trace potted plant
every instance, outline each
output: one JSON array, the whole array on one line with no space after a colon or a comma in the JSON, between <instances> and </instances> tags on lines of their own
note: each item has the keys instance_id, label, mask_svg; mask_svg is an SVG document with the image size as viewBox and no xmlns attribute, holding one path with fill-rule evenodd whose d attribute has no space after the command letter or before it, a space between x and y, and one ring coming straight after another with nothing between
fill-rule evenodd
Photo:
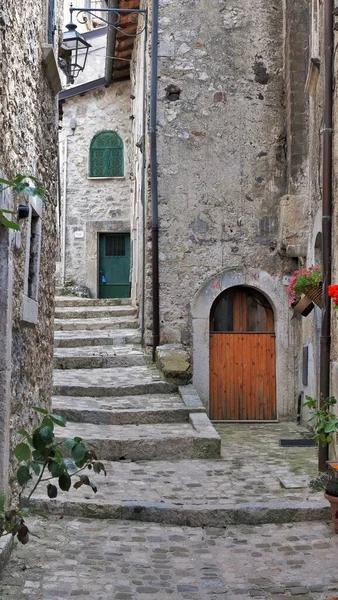
<instances>
[{"instance_id":1,"label":"potted plant","mask_svg":"<svg viewBox=\"0 0 338 600\"><path fill-rule=\"evenodd\" d=\"M316 492L320 491L324 491L324 496L326 500L330 503L331 509L331 515L334 526L335 532L338 533L338 463L334 462L328 464L328 473L322 473L315 479L310 482L310 487L312 491Z\"/></svg>"},{"instance_id":2,"label":"potted plant","mask_svg":"<svg viewBox=\"0 0 338 600\"><path fill-rule=\"evenodd\" d=\"M310 300L314 302L318 307L323 308L322 295L322 272L320 268L314 265L315 266L310 266L301 270L296 270L291 278L287 291L291 297L289 301L291 308L295 303L297 305L304 295Z\"/></svg>"},{"instance_id":3,"label":"potted plant","mask_svg":"<svg viewBox=\"0 0 338 600\"><path fill-rule=\"evenodd\" d=\"M322 473L315 479L310 482L310 488L314 491L324 491L324 496L331 506L331 514L336 533L338 533L338 467L337 444L338 422L338 417L332 409L337 403L337 399L334 397L327 398L319 404L317 400L311 397L307 396L304 405L311 409L309 421L314 422L313 427L315 434L315 440L323 445L330 444L336 461L328 463L328 473Z\"/></svg>"}]
</instances>

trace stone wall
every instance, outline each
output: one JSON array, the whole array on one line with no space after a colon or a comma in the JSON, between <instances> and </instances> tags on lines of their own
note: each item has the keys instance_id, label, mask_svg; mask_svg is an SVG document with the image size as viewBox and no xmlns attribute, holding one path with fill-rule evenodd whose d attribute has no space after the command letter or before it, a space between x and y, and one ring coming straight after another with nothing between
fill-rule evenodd
<instances>
[{"instance_id":1,"label":"stone wall","mask_svg":"<svg viewBox=\"0 0 338 600\"><path fill-rule=\"evenodd\" d=\"M2 49L0 69L0 121L1 125L0 154L0 168L2 175L9 178L18 173L28 173L38 178L47 190L48 204L42 207L22 196L18 197L6 192L2 199L3 204L15 210L18 204L30 204L30 211L37 209L42 217L39 221L39 234L41 238L40 267L35 275L40 281L34 305L29 303L31 293L27 292L30 260L29 245L31 241L30 219L21 222L21 233L14 233L0 228L1 331L0 360L0 457L0 489L7 491L8 481L12 479L13 461L8 465L9 445L15 443L15 432L21 427L31 428L36 421L36 413L31 409L33 405L50 406L52 371L54 297L55 225L55 211L57 188L57 129L55 91L55 76L42 63L44 50L43 45L47 43L47 3L43 0L27 0L24 10L13 0L8 0L0 12L0 40ZM34 314L25 314L25 308L29 305L34 307ZM61 1L56 2L56 14L60 15ZM57 19L56 44L60 30L60 21Z\"/></svg>"},{"instance_id":2,"label":"stone wall","mask_svg":"<svg viewBox=\"0 0 338 600\"><path fill-rule=\"evenodd\" d=\"M62 199L62 213L66 215L65 243L66 247L66 257L64 271L61 275L62 283L73 283L89 287L93 295L97 294L98 265L97 248L97 233L105 231L130 231L131 164L130 157L130 81L122 81L88 92L83 96L78 95L66 100L63 105L62 133L60 137L62 153L61 163ZM117 132L124 142L125 174L123 178L89 179L89 153L90 143L94 135L102 130L112 130ZM76 119L76 128L73 133L70 127L71 119Z\"/></svg>"},{"instance_id":3,"label":"stone wall","mask_svg":"<svg viewBox=\"0 0 338 600\"><path fill-rule=\"evenodd\" d=\"M292 164L293 154L287 155L286 136L292 137L301 127L307 140L306 120L301 113L300 104L292 107L294 128L287 133L287 114L286 63L293 57L285 55L286 22L282 3L276 4L263 0L256 0L249 5L243 0L230 3L213 0L207 4L184 1L179 10L174 0L162 0L160 6L158 102L157 133L159 184L159 247L161 343L193 345L194 381L206 404L208 399L208 366L200 368L203 361L208 360L208 318L203 314L203 333L197 334L199 316L193 316L197 300L214 280L226 280L225 273L243 273L241 284L251 285L267 294L275 308L276 326L283 338L279 351L288 352L277 378L285 383L284 390L279 391L279 416L287 418L295 414L297 387L294 360L296 326L285 308L288 300L283 280L297 265L295 258L280 251L280 201L289 192L288 161ZM147 186L146 303L146 343L152 343L152 329L150 231L150 191ZM133 93L140 96L141 82L139 71L135 68ZM306 78L307 57L302 58L301 76ZM288 33L291 45L296 38L296 28ZM142 115L139 109L135 127L140 130ZM149 160L149 140L146 140L147 164ZM294 100L296 90L290 88L290 98ZM151 3L148 4L151 26ZM150 71L150 56L149 52L148 75ZM306 161L306 150L301 159Z\"/></svg>"},{"instance_id":4,"label":"stone wall","mask_svg":"<svg viewBox=\"0 0 338 600\"><path fill-rule=\"evenodd\" d=\"M224 2L210 1L207 11L204 4L184 4L184 12L178 10L175 2L163 2L160 6L160 23L158 116L159 178L161 342L166 343L191 343L190 303L196 292L209 277L226 267L254 267L268 272L280 279L284 266L276 250L279 199L285 191L285 127L283 61L283 11L269 2L257 0L248 8L246 2L238 0L230 6ZM171 85L178 89L179 100L171 100Z\"/></svg>"}]
</instances>

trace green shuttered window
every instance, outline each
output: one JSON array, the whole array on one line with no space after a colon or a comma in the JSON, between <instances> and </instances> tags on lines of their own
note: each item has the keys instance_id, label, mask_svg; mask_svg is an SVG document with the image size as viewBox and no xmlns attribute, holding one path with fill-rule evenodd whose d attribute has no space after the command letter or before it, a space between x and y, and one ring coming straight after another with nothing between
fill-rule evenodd
<instances>
[{"instance_id":1,"label":"green shuttered window","mask_svg":"<svg viewBox=\"0 0 338 600\"><path fill-rule=\"evenodd\" d=\"M89 177L124 177L124 155L123 142L121 138L116 132L110 131L105 131L95 135L91 142L90 149L90 160Z\"/></svg>"}]
</instances>

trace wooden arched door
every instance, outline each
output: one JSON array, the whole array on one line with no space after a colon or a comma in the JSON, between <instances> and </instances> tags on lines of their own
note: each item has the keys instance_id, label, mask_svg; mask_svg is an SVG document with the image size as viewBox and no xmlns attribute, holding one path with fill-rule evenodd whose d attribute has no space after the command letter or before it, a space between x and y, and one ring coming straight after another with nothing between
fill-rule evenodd
<instances>
[{"instance_id":1,"label":"wooden arched door","mask_svg":"<svg viewBox=\"0 0 338 600\"><path fill-rule=\"evenodd\" d=\"M263 295L252 288L234 287L219 296L212 307L210 325L210 419L215 420L273 420L277 419L276 402L276 374L274 317L271 305Z\"/></svg>"}]
</instances>

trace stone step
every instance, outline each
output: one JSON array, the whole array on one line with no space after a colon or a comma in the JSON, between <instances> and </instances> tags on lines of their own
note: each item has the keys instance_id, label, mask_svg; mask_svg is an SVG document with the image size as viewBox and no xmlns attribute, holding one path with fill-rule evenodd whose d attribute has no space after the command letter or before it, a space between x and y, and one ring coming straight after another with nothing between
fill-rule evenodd
<instances>
[{"instance_id":1,"label":"stone step","mask_svg":"<svg viewBox=\"0 0 338 600\"><path fill-rule=\"evenodd\" d=\"M255 480L254 475L247 471L246 463L235 470L231 460L188 460L125 462L127 461L114 462L104 461L108 476L88 474L99 488L95 495L89 487L59 493L57 498L52 501L47 497L45 483L40 485L31 500L33 507L42 512L68 516L115 519L127 519L148 522L153 522L192 527L225 527L229 524L237 524L289 523L303 521L330 520L330 509L322 493L310 493L305 489L293 490L291 497L290 490L281 488L277 475L273 479L268 472L265 479ZM246 491L242 484L253 476L255 484ZM23 494L29 494L27 487Z\"/></svg>"},{"instance_id":2,"label":"stone step","mask_svg":"<svg viewBox=\"0 0 338 600\"><path fill-rule=\"evenodd\" d=\"M78 306L73 307L66 306L62 307L57 307L55 313L55 319L84 319L120 317L130 317L128 316L136 317L136 309L131 306L101 306L97 307L93 306L86 307Z\"/></svg>"},{"instance_id":3,"label":"stone step","mask_svg":"<svg viewBox=\"0 0 338 600\"><path fill-rule=\"evenodd\" d=\"M108 318L99 318L77 319L54 319L54 331L73 331L80 330L95 331L109 329L137 329L139 324L137 319L130 317L112 317Z\"/></svg>"},{"instance_id":4,"label":"stone step","mask_svg":"<svg viewBox=\"0 0 338 600\"><path fill-rule=\"evenodd\" d=\"M189 420L189 413L193 411L184 404L180 396L173 394L151 394L134 396L97 398L68 396L52 396L53 411L63 416L66 420L84 423L117 425L130 424L171 423L184 422ZM204 408L195 408L194 411L206 412Z\"/></svg>"},{"instance_id":5,"label":"stone step","mask_svg":"<svg viewBox=\"0 0 338 600\"><path fill-rule=\"evenodd\" d=\"M147 359L142 350L132 345L125 345L120 347L104 345L106 346L83 346L72 348L55 348L54 353L54 367L57 369L70 369L93 368L126 367L146 365Z\"/></svg>"},{"instance_id":6,"label":"stone step","mask_svg":"<svg viewBox=\"0 0 338 600\"><path fill-rule=\"evenodd\" d=\"M95 449L100 460L151 460L199 458L218 458L220 454L220 438L205 413L191 413L189 417L189 423L158 423L134 425L112 425L102 424L98 425L85 423L69 422L65 428L60 428L57 433L57 439L62 440L75 437L81 437L87 444Z\"/></svg>"},{"instance_id":7,"label":"stone step","mask_svg":"<svg viewBox=\"0 0 338 600\"><path fill-rule=\"evenodd\" d=\"M86 370L76 369L63 370L57 369L54 372L54 395L99 397L108 396L124 396L141 394L164 393L168 393L175 392L177 388L174 384L170 384L162 380L156 368L147 366L140 366L136 367L127 367L123 369L115 368L87 369Z\"/></svg>"},{"instance_id":8,"label":"stone step","mask_svg":"<svg viewBox=\"0 0 338 600\"><path fill-rule=\"evenodd\" d=\"M55 347L64 348L71 348L83 346L100 346L104 345L119 346L126 344L141 344L141 334L139 330L126 329L113 329L108 330L93 330L89 331L84 329L76 331L56 331L54 337L54 343Z\"/></svg>"},{"instance_id":9,"label":"stone step","mask_svg":"<svg viewBox=\"0 0 338 600\"><path fill-rule=\"evenodd\" d=\"M130 298L103 299L91 298L83 298L72 296L55 296L55 306L58 307L91 307L89 306L95 307L122 306L132 306Z\"/></svg>"}]
</instances>

